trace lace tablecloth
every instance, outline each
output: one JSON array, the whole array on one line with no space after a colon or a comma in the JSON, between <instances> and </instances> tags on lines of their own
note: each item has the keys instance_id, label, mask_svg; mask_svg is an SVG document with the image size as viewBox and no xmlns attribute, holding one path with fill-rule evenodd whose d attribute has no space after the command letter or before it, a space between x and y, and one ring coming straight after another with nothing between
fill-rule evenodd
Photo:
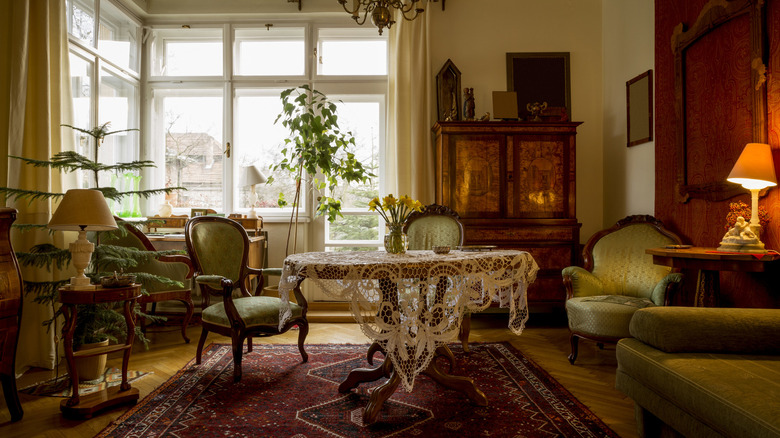
<instances>
[{"instance_id":1,"label":"lace tablecloth","mask_svg":"<svg viewBox=\"0 0 780 438\"><path fill-rule=\"evenodd\" d=\"M349 302L351 312L366 336L380 345L390 359L406 390L411 392L415 377L429 365L438 346L456 339L465 310L475 311L484 310L494 299L510 309L509 327L516 335L521 333L528 318L526 291L528 285L535 280L538 266L530 254L522 251L503 250L484 252L453 251L440 256L430 251L410 251L405 254L389 254L383 251L355 251L306 253L291 255L285 260L279 290L282 303L287 303L290 292L305 279L311 280L331 298ZM283 306L280 316L280 328L290 316L289 306Z\"/></svg>"}]
</instances>

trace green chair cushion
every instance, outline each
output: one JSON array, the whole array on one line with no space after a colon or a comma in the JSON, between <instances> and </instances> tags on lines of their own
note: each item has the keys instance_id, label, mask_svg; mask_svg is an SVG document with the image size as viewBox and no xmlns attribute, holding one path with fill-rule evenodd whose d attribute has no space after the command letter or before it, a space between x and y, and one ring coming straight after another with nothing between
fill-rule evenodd
<instances>
[{"instance_id":1,"label":"green chair cushion","mask_svg":"<svg viewBox=\"0 0 780 438\"><path fill-rule=\"evenodd\" d=\"M569 327L574 332L592 336L618 338L631 337L629 327L633 314L639 309L654 306L653 302L646 298L637 298L619 295L600 295L575 298L570 299L566 301L566 310L568 315Z\"/></svg>"},{"instance_id":2,"label":"green chair cushion","mask_svg":"<svg viewBox=\"0 0 780 438\"><path fill-rule=\"evenodd\" d=\"M278 326L281 301L278 297L260 296L253 296L233 299L233 302L239 315L243 320L247 328L255 326ZM204 322L227 327L231 326L230 322L225 311L223 301L210 306L203 311L201 317ZM302 308L297 304L290 302L290 306L293 318L302 316Z\"/></svg>"}]
</instances>

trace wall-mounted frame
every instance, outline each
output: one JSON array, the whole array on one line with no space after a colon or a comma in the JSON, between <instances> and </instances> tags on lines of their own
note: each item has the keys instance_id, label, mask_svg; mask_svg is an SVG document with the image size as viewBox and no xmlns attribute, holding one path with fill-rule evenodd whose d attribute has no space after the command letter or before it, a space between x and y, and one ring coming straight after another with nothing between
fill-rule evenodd
<instances>
[{"instance_id":1,"label":"wall-mounted frame","mask_svg":"<svg viewBox=\"0 0 780 438\"><path fill-rule=\"evenodd\" d=\"M652 141L653 137L653 77L652 70L649 70L626 82L627 112L627 145L628 147L637 145Z\"/></svg>"},{"instance_id":2,"label":"wall-mounted frame","mask_svg":"<svg viewBox=\"0 0 780 438\"><path fill-rule=\"evenodd\" d=\"M688 119L686 99L686 76L696 77L697 72L693 69L699 65L686 65L687 51L704 40L707 34L718 31L720 26L742 16L747 15L750 29L746 34L748 38L749 52L745 51L742 65L731 70L743 72L749 67L752 92L750 99L752 123L751 142L765 143L768 136L767 123L766 61L765 4L764 0L734 0L728 1L710 0L702 9L696 22L687 30L682 22L674 28L672 35L672 50L674 54L675 82L675 99L677 118L676 136L677 164L677 178L676 185L678 201L683 203L692 198L704 199L710 201L721 201L744 193L744 189L738 185L721 180L693 183L689 181L688 172Z\"/></svg>"},{"instance_id":3,"label":"wall-mounted frame","mask_svg":"<svg viewBox=\"0 0 780 438\"><path fill-rule=\"evenodd\" d=\"M518 111L520 118L528 119L529 112L527 108L528 104L547 102L548 106L544 114L554 116L557 121L563 116L571 118L570 73L570 52L545 52L533 53L506 53L507 81L507 91L513 91L517 93Z\"/></svg>"},{"instance_id":4,"label":"wall-mounted frame","mask_svg":"<svg viewBox=\"0 0 780 438\"><path fill-rule=\"evenodd\" d=\"M461 92L461 72L449 58L436 76L437 96L437 115L439 121L456 121L461 120L462 105Z\"/></svg>"}]
</instances>

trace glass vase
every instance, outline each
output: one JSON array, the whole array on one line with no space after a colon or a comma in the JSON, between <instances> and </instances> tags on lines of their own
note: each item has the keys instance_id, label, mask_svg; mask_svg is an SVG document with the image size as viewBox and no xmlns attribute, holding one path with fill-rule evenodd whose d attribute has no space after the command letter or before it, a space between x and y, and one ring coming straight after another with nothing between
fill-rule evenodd
<instances>
[{"instance_id":1,"label":"glass vase","mask_svg":"<svg viewBox=\"0 0 780 438\"><path fill-rule=\"evenodd\" d=\"M131 217L141 217L140 200L140 195L136 193L132 195L132 206ZM140 182L142 177L139 175L132 175L133 189L134 192L138 192L140 189Z\"/></svg>"},{"instance_id":2,"label":"glass vase","mask_svg":"<svg viewBox=\"0 0 780 438\"><path fill-rule=\"evenodd\" d=\"M389 224L389 231L384 238L384 246L387 253L396 254L402 254L406 252L408 245L408 237L403 231L403 226L401 225Z\"/></svg>"}]
</instances>

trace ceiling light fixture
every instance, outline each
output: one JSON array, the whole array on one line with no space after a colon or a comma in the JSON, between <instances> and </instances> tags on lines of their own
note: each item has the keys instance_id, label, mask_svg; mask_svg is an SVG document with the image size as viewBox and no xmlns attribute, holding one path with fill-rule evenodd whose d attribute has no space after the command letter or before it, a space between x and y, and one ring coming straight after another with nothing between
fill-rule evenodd
<instances>
[{"instance_id":1,"label":"ceiling light fixture","mask_svg":"<svg viewBox=\"0 0 780 438\"><path fill-rule=\"evenodd\" d=\"M410 21L414 20L424 9L420 7L416 7L420 0L392 0L338 0L346 12L352 15L358 25L363 25L370 14L373 23L378 29L381 36L385 27L389 29L395 22L392 16L391 8L398 9L405 20ZM350 10L347 6L348 1L353 1L354 9Z\"/></svg>"}]
</instances>

